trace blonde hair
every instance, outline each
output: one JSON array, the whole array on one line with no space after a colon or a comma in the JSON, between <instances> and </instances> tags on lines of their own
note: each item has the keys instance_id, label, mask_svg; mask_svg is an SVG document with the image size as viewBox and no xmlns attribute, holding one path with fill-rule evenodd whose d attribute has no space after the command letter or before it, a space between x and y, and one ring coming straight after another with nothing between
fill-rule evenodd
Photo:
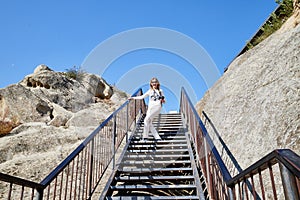
<instances>
[{"instance_id":1,"label":"blonde hair","mask_svg":"<svg viewBox=\"0 0 300 200\"><path fill-rule=\"evenodd\" d=\"M160 84L157 78L155 77L151 78L151 79L149 84L151 89L153 89L152 84L151 86L151 82L156 81L157 83L157 89L160 90Z\"/></svg>"}]
</instances>

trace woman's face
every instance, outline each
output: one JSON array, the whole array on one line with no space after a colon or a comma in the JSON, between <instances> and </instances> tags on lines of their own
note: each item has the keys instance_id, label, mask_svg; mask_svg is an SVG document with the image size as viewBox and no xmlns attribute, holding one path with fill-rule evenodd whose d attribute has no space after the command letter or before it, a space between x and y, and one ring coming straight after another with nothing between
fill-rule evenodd
<instances>
[{"instance_id":1,"label":"woman's face","mask_svg":"<svg viewBox=\"0 0 300 200\"><path fill-rule=\"evenodd\" d=\"M158 84L158 81L154 79L155 80L151 80L151 82L152 88L156 89Z\"/></svg>"}]
</instances>

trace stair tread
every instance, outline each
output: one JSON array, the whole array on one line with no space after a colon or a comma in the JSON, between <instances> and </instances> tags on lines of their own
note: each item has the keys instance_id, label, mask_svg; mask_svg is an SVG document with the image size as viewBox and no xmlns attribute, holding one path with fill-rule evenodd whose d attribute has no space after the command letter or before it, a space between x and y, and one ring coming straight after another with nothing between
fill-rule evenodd
<instances>
[{"instance_id":1,"label":"stair tread","mask_svg":"<svg viewBox=\"0 0 300 200\"><path fill-rule=\"evenodd\" d=\"M123 185L111 186L111 189L116 190L144 190L161 189L194 189L197 187L194 185L189 185L191 184L185 185L186 184L178 185L180 184L168 185L148 185L144 184L146 185Z\"/></svg>"},{"instance_id":2,"label":"stair tread","mask_svg":"<svg viewBox=\"0 0 300 200\"><path fill-rule=\"evenodd\" d=\"M122 176L116 177L116 180L119 181L136 181L140 180L140 181L161 180L179 180L194 179L194 177L190 175L188 176L153 176L149 175L151 176Z\"/></svg>"},{"instance_id":3,"label":"stair tread","mask_svg":"<svg viewBox=\"0 0 300 200\"><path fill-rule=\"evenodd\" d=\"M157 145L167 145L182 144L187 144L187 141L185 140L163 140L155 142L154 141L150 141L147 143L142 143L141 141L137 140L132 140L131 139L130 146L133 145L149 144L151 144L153 145L155 143Z\"/></svg>"},{"instance_id":4,"label":"stair tread","mask_svg":"<svg viewBox=\"0 0 300 200\"><path fill-rule=\"evenodd\" d=\"M157 171L155 172L166 171L190 171L193 169L188 167L172 168L135 168L125 167L121 170L118 171L127 172L152 172Z\"/></svg>"},{"instance_id":5,"label":"stair tread","mask_svg":"<svg viewBox=\"0 0 300 200\"><path fill-rule=\"evenodd\" d=\"M130 144L129 147L150 147L148 146L153 147L187 147L187 146L186 142L185 144L169 144L166 146L167 145L162 145L158 143L158 144L149 143L143 144L145 143L138 143L136 144Z\"/></svg>"},{"instance_id":6,"label":"stair tread","mask_svg":"<svg viewBox=\"0 0 300 200\"><path fill-rule=\"evenodd\" d=\"M195 199L199 199L199 197L197 196L115 196L111 197L108 197L105 199L110 200L133 200L131 199L138 200L178 200Z\"/></svg>"},{"instance_id":7,"label":"stair tread","mask_svg":"<svg viewBox=\"0 0 300 200\"><path fill-rule=\"evenodd\" d=\"M185 135L178 135L172 136L174 135L169 135L159 134L162 138L162 140L160 141L156 141L161 143L162 142L178 141L181 141L187 138L186 137ZM139 136L135 136L132 140L132 141L139 142L144 142L140 140L142 139L142 138L141 134L142 134L141 132ZM149 138L147 142L154 142L154 138Z\"/></svg>"},{"instance_id":8,"label":"stair tread","mask_svg":"<svg viewBox=\"0 0 300 200\"><path fill-rule=\"evenodd\" d=\"M180 161L174 160L170 160L156 161L152 160L140 161L125 161L127 160L121 162L123 163L120 164L124 165L122 164L163 164L170 163L168 164L172 163L170 164L175 163L173 164L182 163L191 163L191 161L189 160L178 160Z\"/></svg>"},{"instance_id":9,"label":"stair tread","mask_svg":"<svg viewBox=\"0 0 300 200\"><path fill-rule=\"evenodd\" d=\"M145 153L149 152L150 153L156 152L157 153L172 152L185 152L189 150L187 149L183 148L185 149L153 149L144 150L142 149L138 150L132 149L127 151L130 152L134 152Z\"/></svg>"},{"instance_id":10,"label":"stair tread","mask_svg":"<svg viewBox=\"0 0 300 200\"><path fill-rule=\"evenodd\" d=\"M191 157L187 154L178 154L180 155L174 154L167 154L159 155L153 154L155 155L136 154L125 154L124 158L151 158L149 159L158 158L163 158L178 157L184 157L189 158Z\"/></svg>"}]
</instances>

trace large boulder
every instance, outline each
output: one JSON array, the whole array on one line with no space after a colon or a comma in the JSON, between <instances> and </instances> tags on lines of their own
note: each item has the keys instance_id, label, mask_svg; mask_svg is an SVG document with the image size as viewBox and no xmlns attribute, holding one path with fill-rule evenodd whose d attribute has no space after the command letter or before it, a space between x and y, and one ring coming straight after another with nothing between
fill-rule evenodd
<instances>
[{"instance_id":1,"label":"large boulder","mask_svg":"<svg viewBox=\"0 0 300 200\"><path fill-rule=\"evenodd\" d=\"M52 118L50 122L49 121L48 125L59 127L62 126L66 126L66 124L70 118L75 114L65 109L57 104L53 103L49 104L52 106L53 110L52 114Z\"/></svg>"},{"instance_id":2,"label":"large boulder","mask_svg":"<svg viewBox=\"0 0 300 200\"><path fill-rule=\"evenodd\" d=\"M51 120L52 107L48 103L48 102L33 93L27 88L19 84L9 85L8 88L0 89L0 135L8 133L14 128L23 123L35 121L38 122L46 122Z\"/></svg>"},{"instance_id":3,"label":"large boulder","mask_svg":"<svg viewBox=\"0 0 300 200\"><path fill-rule=\"evenodd\" d=\"M100 98L101 99L110 99L113 94L113 90L112 88L105 80L98 76L94 74L85 74L85 76L83 76L80 82L83 84L87 91L88 91L96 97Z\"/></svg>"},{"instance_id":4,"label":"large boulder","mask_svg":"<svg viewBox=\"0 0 300 200\"><path fill-rule=\"evenodd\" d=\"M258 45L252 49L235 59L224 74L206 94L201 101L196 105L200 115L203 110L205 111L228 146L242 167L245 168L275 149L280 148L288 148L300 154L300 56L300 25L294 26L294 23L288 23L283 27ZM208 126L207 126L212 136L214 131ZM220 152L222 152L222 147L217 145Z\"/></svg>"}]
</instances>

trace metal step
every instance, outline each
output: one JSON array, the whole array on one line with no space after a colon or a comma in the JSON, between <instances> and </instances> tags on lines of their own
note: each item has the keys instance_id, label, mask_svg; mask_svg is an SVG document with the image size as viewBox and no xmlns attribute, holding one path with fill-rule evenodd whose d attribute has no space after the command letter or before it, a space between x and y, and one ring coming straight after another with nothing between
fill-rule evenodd
<instances>
[{"instance_id":1,"label":"metal step","mask_svg":"<svg viewBox=\"0 0 300 200\"><path fill-rule=\"evenodd\" d=\"M172 145L170 144L185 144L188 142L185 140L173 140L169 139L171 140L166 140L156 141L156 142L153 140L154 141L150 140L149 139L149 143L164 144L164 145L166 144L170 145L168 144ZM130 141L132 142L129 144L133 145L137 144L136 145L142 144L140 140L141 139L135 139ZM148 141L147 142L148 144Z\"/></svg>"},{"instance_id":2,"label":"metal step","mask_svg":"<svg viewBox=\"0 0 300 200\"><path fill-rule=\"evenodd\" d=\"M161 136L162 140L163 141L157 141L160 142L166 142L174 140L184 140L185 138L185 136L184 135L180 135L164 134L160 134L162 133L158 134ZM136 135L135 137L134 135L133 141L142 142L144 142L140 140L142 139L141 135ZM154 142L154 138L152 138L151 134L150 137L147 142Z\"/></svg>"},{"instance_id":3,"label":"metal step","mask_svg":"<svg viewBox=\"0 0 300 200\"><path fill-rule=\"evenodd\" d=\"M135 182L140 181L161 181L182 180L194 180L194 177L192 176L124 176L122 177L116 177L115 180L118 181L126 182L131 181Z\"/></svg>"},{"instance_id":4,"label":"metal step","mask_svg":"<svg viewBox=\"0 0 300 200\"><path fill-rule=\"evenodd\" d=\"M176 190L187 189L185 190L191 189L195 190L196 188L196 186L194 185L119 185L117 186L111 186L111 189L114 190L124 190L128 191L132 190L137 191L141 190L145 191L150 190Z\"/></svg>"},{"instance_id":5,"label":"metal step","mask_svg":"<svg viewBox=\"0 0 300 200\"><path fill-rule=\"evenodd\" d=\"M116 197L108 197L105 199L110 200L196 200L200 198L197 196L118 196Z\"/></svg>"},{"instance_id":6,"label":"metal step","mask_svg":"<svg viewBox=\"0 0 300 200\"><path fill-rule=\"evenodd\" d=\"M158 167L162 168L177 167L184 167L191 166L191 161L189 160L183 160L175 161L177 160L163 161L156 161L146 160L144 161L125 161L121 163L120 164L120 168L129 167L135 167L137 168L142 167L146 168L145 167L149 168L150 167L154 167L158 168Z\"/></svg>"},{"instance_id":7,"label":"metal step","mask_svg":"<svg viewBox=\"0 0 300 200\"><path fill-rule=\"evenodd\" d=\"M186 149L145 149L147 150L143 149L136 149L138 150L134 149L128 150L128 152L137 153L157 153L155 154L162 153L160 154L167 153L183 153L188 151L187 147Z\"/></svg>"},{"instance_id":8,"label":"metal step","mask_svg":"<svg viewBox=\"0 0 300 200\"><path fill-rule=\"evenodd\" d=\"M143 154L142 155L138 154L125 154L124 156L124 160L128 160L126 161L133 160L151 160L169 160L173 159L180 160L186 160L190 158L188 154L182 154L178 155L170 154L157 155L157 154L152 155L148 154L147 155Z\"/></svg>"},{"instance_id":9,"label":"metal step","mask_svg":"<svg viewBox=\"0 0 300 200\"><path fill-rule=\"evenodd\" d=\"M125 173L127 172L132 173L136 173L153 172L174 172L176 171L181 172L185 172L192 171L192 168L189 167L185 168L181 167L183 168L123 168L121 171Z\"/></svg>"},{"instance_id":10,"label":"metal step","mask_svg":"<svg viewBox=\"0 0 300 200\"><path fill-rule=\"evenodd\" d=\"M132 165L147 164L171 164L181 163L185 164L184 163L188 164L192 162L189 160L165 160L161 161L147 160L149 161L145 160L143 161L124 161L120 164L125 165Z\"/></svg>"},{"instance_id":11,"label":"metal step","mask_svg":"<svg viewBox=\"0 0 300 200\"><path fill-rule=\"evenodd\" d=\"M162 144L158 143L160 144L146 143L147 144L143 143L139 143L137 144L131 144L128 148L128 150L137 149L160 149L164 148L165 149L180 149L185 148L185 149L187 148L187 144L167 144L169 145Z\"/></svg>"}]
</instances>

